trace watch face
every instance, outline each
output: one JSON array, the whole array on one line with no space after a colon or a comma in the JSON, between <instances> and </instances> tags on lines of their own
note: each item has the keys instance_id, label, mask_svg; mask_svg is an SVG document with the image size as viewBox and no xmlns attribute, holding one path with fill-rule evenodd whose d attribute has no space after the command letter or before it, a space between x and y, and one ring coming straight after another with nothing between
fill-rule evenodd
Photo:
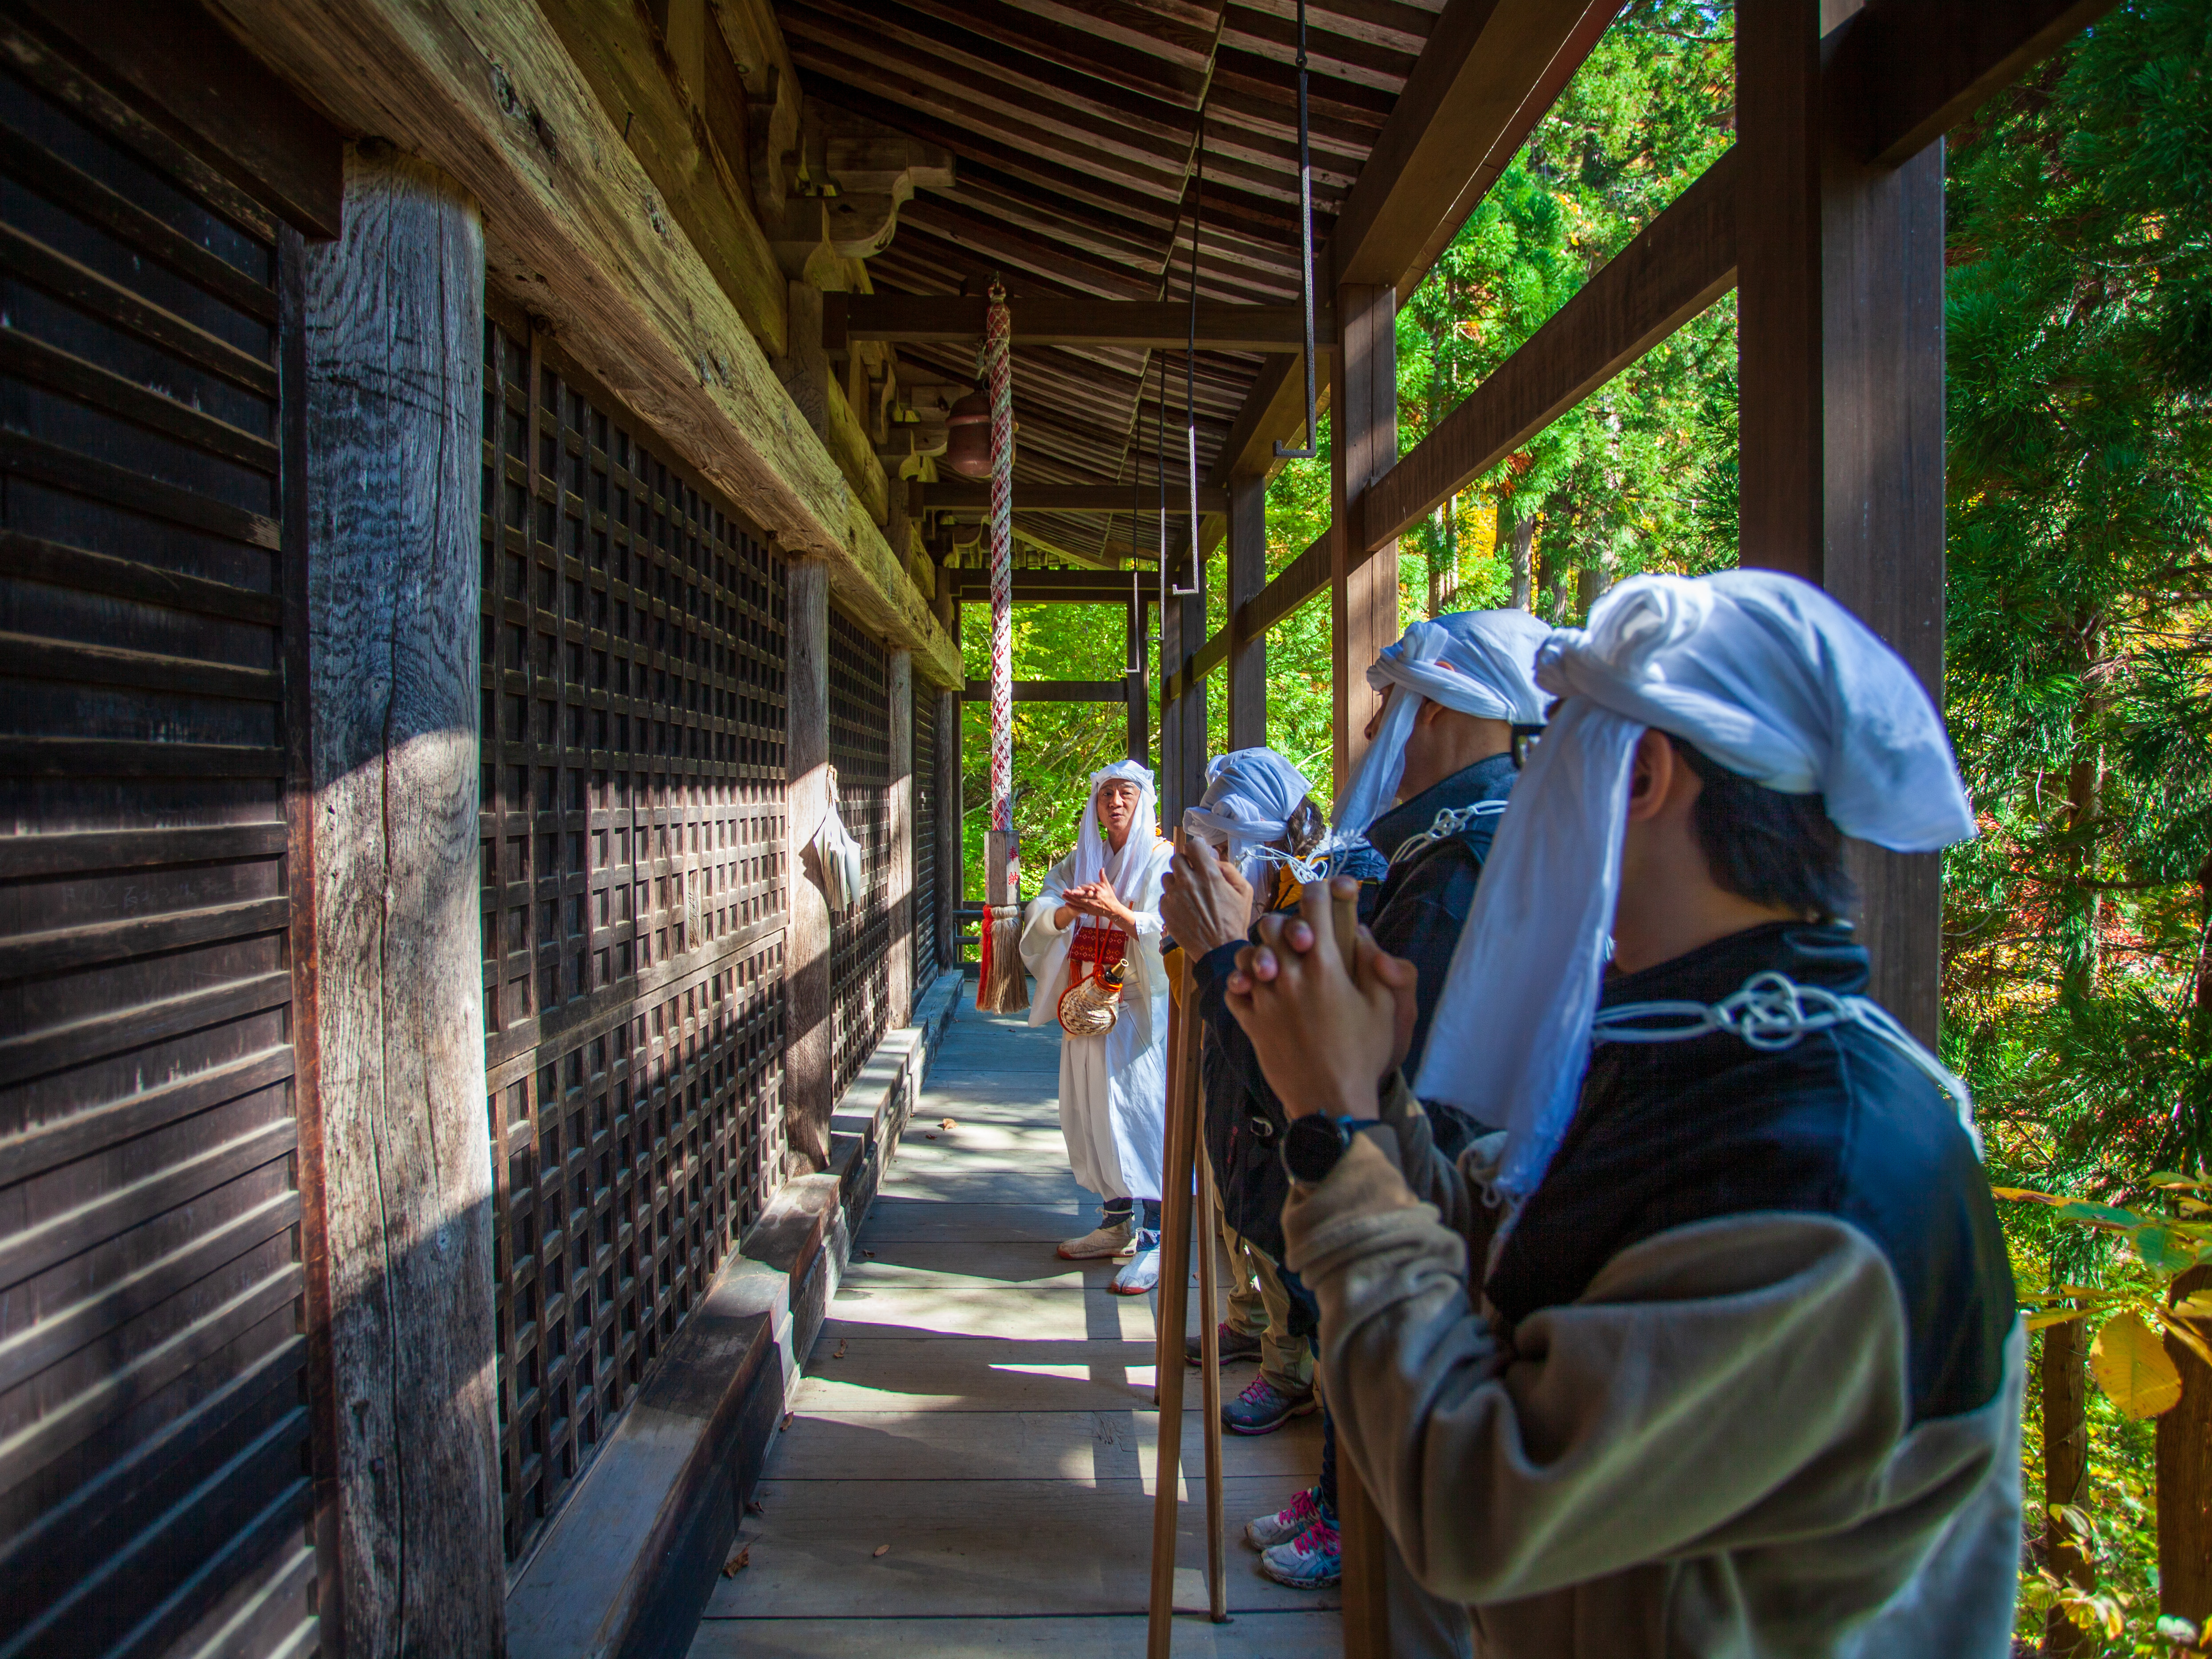
<instances>
[{"instance_id":1,"label":"watch face","mask_svg":"<svg viewBox=\"0 0 2212 1659\"><path fill-rule=\"evenodd\" d=\"M1281 1156L1287 1172L1297 1181L1313 1185L1325 1179L1340 1159L1344 1147L1343 1132L1334 1121L1321 1114L1293 1121L1284 1139Z\"/></svg>"}]
</instances>

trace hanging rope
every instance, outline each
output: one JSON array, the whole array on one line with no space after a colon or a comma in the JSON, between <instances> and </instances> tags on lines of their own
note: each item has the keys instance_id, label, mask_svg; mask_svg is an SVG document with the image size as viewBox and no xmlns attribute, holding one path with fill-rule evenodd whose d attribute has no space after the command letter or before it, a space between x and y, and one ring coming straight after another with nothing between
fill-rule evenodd
<instances>
[{"instance_id":1,"label":"hanging rope","mask_svg":"<svg viewBox=\"0 0 2212 1659\"><path fill-rule=\"evenodd\" d=\"M990 395L992 460L990 507L992 633L990 689L992 826L1004 857L1003 903L990 904L979 984L978 1009L1001 1013L1020 1012L1029 1006L1026 976L1020 961L1019 849L1013 814L1012 735L1011 473L1014 455L1009 319L1003 287L994 282L988 292L984 365Z\"/></svg>"}]
</instances>

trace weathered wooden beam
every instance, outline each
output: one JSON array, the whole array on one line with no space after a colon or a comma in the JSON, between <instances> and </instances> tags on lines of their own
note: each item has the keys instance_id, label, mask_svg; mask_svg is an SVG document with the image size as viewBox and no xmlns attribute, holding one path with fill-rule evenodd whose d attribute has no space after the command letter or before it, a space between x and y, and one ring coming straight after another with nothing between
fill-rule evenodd
<instances>
[{"instance_id":1,"label":"weathered wooden beam","mask_svg":"<svg viewBox=\"0 0 2212 1659\"><path fill-rule=\"evenodd\" d=\"M339 1592L344 1654L503 1652L505 1587L496 1418L491 1150L486 1131L478 859L478 436L482 418L483 241L476 209L448 179L390 154L347 161L343 239L308 247L304 259L307 683L314 967L307 1003L320 1133L336 1424L336 1561L318 1564Z\"/></svg>"},{"instance_id":2,"label":"weathered wooden beam","mask_svg":"<svg viewBox=\"0 0 2212 1659\"><path fill-rule=\"evenodd\" d=\"M1831 33L1826 50L1828 105L1840 139L1869 161L1897 166L1926 147L1984 101L2112 9L2117 0L1875 0Z\"/></svg>"},{"instance_id":3,"label":"weathered wooden beam","mask_svg":"<svg viewBox=\"0 0 2212 1659\"><path fill-rule=\"evenodd\" d=\"M1182 349L1189 341L1192 320L1188 303L1024 297L1009 301L1014 342L1027 345L1086 344ZM872 340L905 343L962 343L982 338L987 301L980 297L840 294L827 296L824 320L824 343L835 353L852 341ZM1304 320L1298 306L1200 301L1196 319L1196 343L1199 349L1269 353L1301 351ZM1330 326L1325 316L1317 326Z\"/></svg>"},{"instance_id":4,"label":"weathered wooden beam","mask_svg":"<svg viewBox=\"0 0 2212 1659\"><path fill-rule=\"evenodd\" d=\"M1725 293L1735 280L1738 155L1731 149L1615 257L1371 488L1353 547L1364 550L1395 540L1440 502L1510 454Z\"/></svg>"},{"instance_id":5,"label":"weathered wooden beam","mask_svg":"<svg viewBox=\"0 0 2212 1659\"><path fill-rule=\"evenodd\" d=\"M1014 701L1018 702L1124 702L1130 697L1130 681L1127 679L1109 680L1029 680L1014 682ZM963 694L963 702L988 702L988 682L970 680Z\"/></svg>"},{"instance_id":6,"label":"weathered wooden beam","mask_svg":"<svg viewBox=\"0 0 2212 1659\"><path fill-rule=\"evenodd\" d=\"M761 529L788 552L823 557L838 603L866 627L916 654L915 671L935 684L954 684L963 676L957 653L831 456L798 416L740 310L580 68L535 6L400 0L206 0L210 9L251 51L347 128L380 135L441 165L486 208L488 263L500 281L525 295L579 364L664 436L718 489L744 503Z\"/></svg>"},{"instance_id":7,"label":"weathered wooden beam","mask_svg":"<svg viewBox=\"0 0 2212 1659\"><path fill-rule=\"evenodd\" d=\"M1016 604L1043 602L1128 605L1131 593L1130 573L1076 571L1015 571L1012 594ZM955 604L988 603L990 592L988 572L958 569L942 572L939 579L951 584L947 590ZM1139 573L1139 604L1151 604L1157 599L1157 580L1148 573Z\"/></svg>"},{"instance_id":8,"label":"weathered wooden beam","mask_svg":"<svg viewBox=\"0 0 2212 1659\"><path fill-rule=\"evenodd\" d=\"M1125 484L1080 485L1016 483L1012 507L1017 513L1086 513L1127 514L1131 508L1132 490ZM927 511L969 514L988 511L990 501L988 485L943 483L931 486L926 500ZM1227 489L1202 484L1197 496L1200 514L1226 512L1228 506ZM1188 490L1170 481L1165 508L1170 516L1189 516ZM1147 501L1146 511L1157 512L1157 503Z\"/></svg>"},{"instance_id":9,"label":"weathered wooden beam","mask_svg":"<svg viewBox=\"0 0 2212 1659\"><path fill-rule=\"evenodd\" d=\"M1014 702L1121 702L1129 700L1133 678L1096 681L1070 680L1018 680L1013 683ZM962 695L963 702L988 702L990 696L989 681L972 678L967 681Z\"/></svg>"}]
</instances>

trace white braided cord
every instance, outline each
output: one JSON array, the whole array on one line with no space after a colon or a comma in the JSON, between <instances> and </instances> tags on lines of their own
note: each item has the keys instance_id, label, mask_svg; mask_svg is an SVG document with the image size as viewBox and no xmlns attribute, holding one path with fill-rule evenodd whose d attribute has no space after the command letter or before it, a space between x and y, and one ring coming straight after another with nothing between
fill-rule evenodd
<instances>
[{"instance_id":1,"label":"white braided cord","mask_svg":"<svg viewBox=\"0 0 2212 1659\"><path fill-rule=\"evenodd\" d=\"M1502 816L1510 804L1504 799L1479 801L1460 808L1449 808L1439 811L1428 829L1406 839L1388 860L1392 867L1432 844L1457 835L1480 817Z\"/></svg>"},{"instance_id":2,"label":"white braided cord","mask_svg":"<svg viewBox=\"0 0 2212 1659\"><path fill-rule=\"evenodd\" d=\"M1662 1000L1612 1005L1599 1008L1593 1021L1592 1042L1652 1043L1686 1041L1715 1032L1729 1032L1751 1048L1771 1053L1792 1047L1806 1034L1856 1024L1889 1044L1946 1091L1979 1156L1981 1145L1967 1086L1876 1002L1864 996L1834 993L1822 987L1800 985L1781 971L1767 970L1753 975L1737 991L1711 1005L1691 1000Z\"/></svg>"},{"instance_id":3,"label":"white braided cord","mask_svg":"<svg viewBox=\"0 0 2212 1659\"><path fill-rule=\"evenodd\" d=\"M1010 357L1010 322L1003 287L994 283L989 290L985 351L991 406L992 469L990 491L991 584L991 775L993 825L1002 836L1007 863L1006 890L1009 904L1018 904L1019 849L1015 836L1012 806L1012 741L1011 476L1014 446Z\"/></svg>"}]
</instances>

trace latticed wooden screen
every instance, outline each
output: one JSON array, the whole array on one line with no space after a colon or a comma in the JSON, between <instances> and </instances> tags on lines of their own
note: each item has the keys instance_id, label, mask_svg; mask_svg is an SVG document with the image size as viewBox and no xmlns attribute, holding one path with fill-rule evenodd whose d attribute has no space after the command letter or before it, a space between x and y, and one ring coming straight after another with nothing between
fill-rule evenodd
<instances>
[{"instance_id":1,"label":"latticed wooden screen","mask_svg":"<svg viewBox=\"0 0 2212 1659\"><path fill-rule=\"evenodd\" d=\"M787 907L785 592L781 564L756 536L535 335L493 322L486 329L483 498L482 870L485 1016L496 1204L498 1352L507 1556L519 1557L665 1347L715 1269L781 1178L784 931Z\"/></svg>"},{"instance_id":2,"label":"latticed wooden screen","mask_svg":"<svg viewBox=\"0 0 2212 1659\"><path fill-rule=\"evenodd\" d=\"M842 1095L882 1038L887 1027L889 1006L887 969L890 919L887 795L890 767L889 690L885 653L856 624L833 606L829 625L830 757L837 775L841 817L866 854L866 895L848 912L832 912L831 965L833 1096Z\"/></svg>"},{"instance_id":3,"label":"latticed wooden screen","mask_svg":"<svg viewBox=\"0 0 2212 1659\"><path fill-rule=\"evenodd\" d=\"M939 971L937 859L938 811L936 696L933 688L917 687L914 696L911 755L914 880L911 924L914 932L913 962L916 992L929 985Z\"/></svg>"}]
</instances>

